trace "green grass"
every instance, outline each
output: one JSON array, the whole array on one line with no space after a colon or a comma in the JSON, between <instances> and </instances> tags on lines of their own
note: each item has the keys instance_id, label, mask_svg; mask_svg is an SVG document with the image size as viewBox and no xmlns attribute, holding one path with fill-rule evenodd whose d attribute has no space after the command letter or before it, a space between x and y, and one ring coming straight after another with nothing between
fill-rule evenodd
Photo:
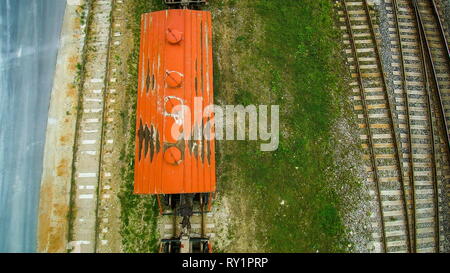
<instances>
[{"instance_id":1,"label":"green grass","mask_svg":"<svg viewBox=\"0 0 450 273\"><path fill-rule=\"evenodd\" d=\"M336 120L341 118L351 111L350 107L343 109L344 100L348 95L345 79L347 72L341 56L340 33L336 28L332 0L318 0L287 1L282 0L261 0L242 3L231 1L212 1L212 10L226 10L238 4L237 11L246 23L238 25L232 21L216 20L213 24L228 24L236 38L232 46L239 57L235 63L237 72L231 73L227 70L227 65L215 66L215 84L216 100L227 104L231 103L252 104L280 104L280 146L276 152L268 153L259 152L259 144L250 142L230 143L219 143L223 152L218 156L219 176L218 184L224 195L234 187L242 187L253 193L248 205L258 210L256 237L268 251L283 252L336 252L347 251L348 240L342 217L347 208L339 188L343 186L349 189L349 195L360 186L351 170L338 168L333 154L335 141L332 127ZM223 38L221 33L215 33L216 55ZM229 181L236 167L240 169L236 179L244 182ZM263 33L261 38L251 37L259 32ZM234 82L232 89L226 83ZM283 199L286 205L279 205Z\"/></svg>"}]
</instances>

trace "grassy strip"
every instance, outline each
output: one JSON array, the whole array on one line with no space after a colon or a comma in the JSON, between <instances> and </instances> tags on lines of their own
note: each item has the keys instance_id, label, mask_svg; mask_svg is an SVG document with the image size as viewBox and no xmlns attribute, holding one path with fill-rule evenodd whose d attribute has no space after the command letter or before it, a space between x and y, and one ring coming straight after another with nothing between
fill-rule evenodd
<instances>
[{"instance_id":1,"label":"grassy strip","mask_svg":"<svg viewBox=\"0 0 450 273\"><path fill-rule=\"evenodd\" d=\"M227 195L238 187L248 195L248 205L251 211L257 211L255 236L267 251L284 252L332 252L349 250L346 227L343 223L343 217L348 208L344 196L354 194L360 187L352 170L337 165L335 145L338 141L334 131L336 122L352 112L345 101L349 94L344 79L347 74L341 53L339 32L335 27L333 4L330 0L311 0L295 1L275 0L231 1L211 1L213 13L221 13L220 19L214 21L216 31L215 35L216 59L215 82L216 99L219 104L280 104L280 146L276 152L264 153L259 151L259 144L250 142L219 143L218 178L222 194ZM343 153L350 153L354 146L348 145ZM226 36L216 30L229 30ZM228 51L220 47L228 43Z\"/></svg>"},{"instance_id":2,"label":"grassy strip","mask_svg":"<svg viewBox=\"0 0 450 273\"><path fill-rule=\"evenodd\" d=\"M132 16L128 26L129 30L132 31L134 39L134 48L128 59L128 81L126 90L129 107L128 112L122 116L128 125L127 137L128 141L126 145L123 149L120 158L123 164L121 171L123 184L119 198L121 203L121 215L122 225L121 232L123 248L124 252L132 253L141 252L156 252L158 245L157 218L158 214L156 203L156 199L152 196L141 196L133 194L134 186L134 174L135 120L135 116L137 100L139 51L140 43L140 19L142 14L154 10L160 6L161 1L151 1L131 0L129 5Z\"/></svg>"}]
</instances>

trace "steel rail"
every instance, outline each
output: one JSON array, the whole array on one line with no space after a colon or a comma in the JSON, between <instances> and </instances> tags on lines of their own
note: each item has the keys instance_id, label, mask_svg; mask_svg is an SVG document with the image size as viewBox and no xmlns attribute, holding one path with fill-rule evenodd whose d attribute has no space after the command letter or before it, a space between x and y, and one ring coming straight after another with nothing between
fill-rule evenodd
<instances>
[{"instance_id":1,"label":"steel rail","mask_svg":"<svg viewBox=\"0 0 450 273\"><path fill-rule=\"evenodd\" d=\"M436 164L436 151L434 135L434 131L432 119L432 95L429 86L429 76L426 64L427 57L428 57L431 70L436 88L437 88L437 93L441 108L441 113L443 109L442 101L440 97L440 88L438 83L430 47L427 39L426 38L426 34L416 0L412 0L413 5L415 14L416 22L418 27L420 43L420 48L422 56L423 69L425 74L424 81L425 79L426 89L428 100L429 111L430 127L432 139L432 149L433 183L433 192L434 196L433 201L435 209L434 217L435 223L435 248L436 252L440 252L440 228L439 209L438 190L438 186ZM446 133L446 136L448 136L448 128L444 123L444 129ZM445 109L442 118L445 121ZM429 54L425 55L425 51ZM448 137L445 138L448 140Z\"/></svg>"},{"instance_id":2,"label":"steel rail","mask_svg":"<svg viewBox=\"0 0 450 273\"><path fill-rule=\"evenodd\" d=\"M411 246L412 253L416 253L417 244L416 241L416 212L415 214L416 206L415 188L414 165L413 156L412 137L411 124L409 106L409 96L407 86L406 71L404 61L404 55L402 38L401 33L399 28L398 9L398 5L397 0L393 0L394 16L395 26L396 32L398 39L399 44L400 60L401 73L402 83L403 96L405 103L406 116L408 129L408 141L409 163L409 181L411 200L412 204L411 215L412 220L411 223L411 235L412 239Z\"/></svg>"},{"instance_id":3,"label":"steel rail","mask_svg":"<svg viewBox=\"0 0 450 273\"><path fill-rule=\"evenodd\" d=\"M442 116L442 121L445 132L445 137L447 152L447 159L450 164L450 141L449 136L448 123L442 98L442 94L437 75L432 53L431 48L428 41L424 25L423 24L417 0L413 0L414 8L418 11L416 12L417 20L423 32L424 42L426 46L427 55L430 61L431 70L433 78L433 81L437 91L437 96L439 104L440 111Z\"/></svg>"},{"instance_id":4,"label":"steel rail","mask_svg":"<svg viewBox=\"0 0 450 273\"><path fill-rule=\"evenodd\" d=\"M438 22L441 36L442 38L443 39L447 54L447 60L450 61L450 52L447 39L439 13L437 9L437 7L434 0L431 0L431 3L433 7L433 11Z\"/></svg>"},{"instance_id":5,"label":"steel rail","mask_svg":"<svg viewBox=\"0 0 450 273\"><path fill-rule=\"evenodd\" d=\"M384 252L387 252L386 236L384 219L384 215L381 196L379 176L378 171L378 167L376 162L374 149L373 146L373 136L370 125L369 118L368 109L366 101L364 84L362 79L360 65L357 54L357 49L354 40L354 36L348 11L346 0L343 0L344 5L344 9L346 17L346 21L349 31L349 38L353 53L353 57L355 61L355 67L357 72L358 78L358 82L360 93L361 100L363 107L364 116L364 120L366 125L366 129L368 137L368 145L370 153L370 159L372 167L376 190L378 201L378 208L380 213L381 235L381 239Z\"/></svg>"},{"instance_id":6,"label":"steel rail","mask_svg":"<svg viewBox=\"0 0 450 273\"><path fill-rule=\"evenodd\" d=\"M378 67L379 67L381 73L382 82L386 96L387 108L392 126L392 130L394 143L394 148L399 172L400 188L401 193L402 197L403 209L405 213L407 244L408 252L411 252L411 240L410 231L411 227L409 223L409 215L407 207L407 202L405 192L405 188L403 176L403 170L402 166L398 139L396 127L394 121L394 114L392 110L392 105L390 101L391 100L387 86L384 68L381 60L381 56L378 43L374 29L372 18L367 0L363 0L364 9L366 14L368 18L369 27L374 45L375 52L377 56Z\"/></svg>"}]
</instances>

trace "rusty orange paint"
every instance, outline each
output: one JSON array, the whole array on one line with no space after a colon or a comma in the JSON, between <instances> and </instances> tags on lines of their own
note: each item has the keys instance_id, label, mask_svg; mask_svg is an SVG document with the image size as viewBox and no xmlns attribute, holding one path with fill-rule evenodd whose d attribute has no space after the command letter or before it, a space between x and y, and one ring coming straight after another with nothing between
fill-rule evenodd
<instances>
[{"instance_id":1,"label":"rusty orange paint","mask_svg":"<svg viewBox=\"0 0 450 273\"><path fill-rule=\"evenodd\" d=\"M182 10L166 10L144 14L141 19L141 39L139 69L138 100L136 118L136 135L135 186L134 190L136 194L175 194L216 192L215 161L215 142L204 138L198 140L180 139L172 134L172 126L177 123L171 111L179 105L187 106L194 112L194 97L201 97L203 101L201 110L213 103L213 70L211 13L206 11ZM193 116L189 126L179 126L179 135L193 136L196 129L206 127L210 135L214 137L214 127L204 126L215 117L211 114L195 122Z\"/></svg>"}]
</instances>

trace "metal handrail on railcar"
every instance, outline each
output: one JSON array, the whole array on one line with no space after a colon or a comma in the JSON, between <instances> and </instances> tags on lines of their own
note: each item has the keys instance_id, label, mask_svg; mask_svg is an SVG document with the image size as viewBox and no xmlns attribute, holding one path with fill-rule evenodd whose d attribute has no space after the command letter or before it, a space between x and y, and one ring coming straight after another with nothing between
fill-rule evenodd
<instances>
[{"instance_id":1,"label":"metal handrail on railcar","mask_svg":"<svg viewBox=\"0 0 450 273\"><path fill-rule=\"evenodd\" d=\"M164 0L164 3L167 5L179 5L183 6L194 5L206 4L209 2L206 0Z\"/></svg>"}]
</instances>

